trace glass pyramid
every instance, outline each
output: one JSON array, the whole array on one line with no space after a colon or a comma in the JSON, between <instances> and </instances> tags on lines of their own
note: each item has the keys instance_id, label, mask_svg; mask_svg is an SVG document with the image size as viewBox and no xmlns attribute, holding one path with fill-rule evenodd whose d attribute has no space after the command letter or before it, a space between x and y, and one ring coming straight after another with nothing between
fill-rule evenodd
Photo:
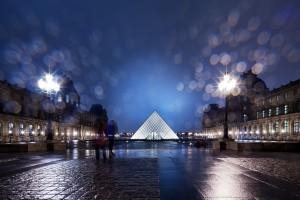
<instances>
[{"instance_id":1,"label":"glass pyramid","mask_svg":"<svg viewBox=\"0 0 300 200\"><path fill-rule=\"evenodd\" d=\"M152 140L171 139L179 139L178 137L173 131L167 124L159 115L155 110L142 125L136 132L132 137L131 139L141 139Z\"/></svg>"}]
</instances>

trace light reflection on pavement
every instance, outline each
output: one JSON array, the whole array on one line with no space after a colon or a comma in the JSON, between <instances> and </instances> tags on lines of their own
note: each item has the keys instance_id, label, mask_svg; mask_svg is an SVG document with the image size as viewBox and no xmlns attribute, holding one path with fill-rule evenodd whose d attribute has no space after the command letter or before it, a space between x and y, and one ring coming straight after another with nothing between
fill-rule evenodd
<instances>
[{"instance_id":1,"label":"light reflection on pavement","mask_svg":"<svg viewBox=\"0 0 300 200\"><path fill-rule=\"evenodd\" d=\"M16 190L26 197L43 198L58 199L75 197L80 198L117 199L123 197L123 199L132 199L136 197L143 199L151 198L156 199L232 199L300 199L299 185L277 178L272 174L250 169L237 163L233 163L230 159L243 160L246 156L256 163L255 159L271 158L278 162L285 162L281 154L249 154L223 153L202 149L197 149L193 147L172 142L158 144L152 143L144 143L120 145L117 148L115 158L106 163L101 162L95 165L95 150L79 149L68 150L65 154L51 154L17 155L11 156L17 160L8 161L0 167L2 172L8 164L18 164L28 166L32 163L38 163L35 167L14 172L7 176L2 177L0 187L3 195L15 195ZM287 154L287 161L298 158L298 154ZM16 185L20 180L24 181L24 186L30 184L30 188ZM106 181L95 179L95 175L105 177ZM267 168L268 163L257 162L257 165L264 165L263 169ZM104 192L109 187L115 194ZM31 181L26 185L26 180ZM9 190L4 193L4 188ZM2 155L1 159L7 159ZM70 186L74 183L76 187ZM76 192L81 188L81 192ZM131 187L124 186L131 185Z\"/></svg>"}]
</instances>

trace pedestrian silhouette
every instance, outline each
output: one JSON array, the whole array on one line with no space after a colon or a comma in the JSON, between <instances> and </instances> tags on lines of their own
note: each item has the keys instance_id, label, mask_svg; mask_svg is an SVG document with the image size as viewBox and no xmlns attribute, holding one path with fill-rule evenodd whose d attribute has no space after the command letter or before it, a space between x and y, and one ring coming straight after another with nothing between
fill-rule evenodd
<instances>
[{"instance_id":1,"label":"pedestrian silhouette","mask_svg":"<svg viewBox=\"0 0 300 200\"><path fill-rule=\"evenodd\" d=\"M115 135L118 131L118 127L116 122L114 120L110 120L106 129L106 134L108 139L109 151L109 157L111 158L115 155L113 151Z\"/></svg>"},{"instance_id":2,"label":"pedestrian silhouette","mask_svg":"<svg viewBox=\"0 0 300 200\"><path fill-rule=\"evenodd\" d=\"M98 151L102 150L103 160L104 162L106 159L106 147L107 139L105 133L102 131L97 134L95 147L96 159L96 160L100 160L100 152Z\"/></svg>"}]
</instances>

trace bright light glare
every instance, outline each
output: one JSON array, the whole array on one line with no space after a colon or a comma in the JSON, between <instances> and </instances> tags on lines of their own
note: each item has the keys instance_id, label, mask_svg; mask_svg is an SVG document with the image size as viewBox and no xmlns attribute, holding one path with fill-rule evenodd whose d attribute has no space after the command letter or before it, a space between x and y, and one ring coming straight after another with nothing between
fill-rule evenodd
<instances>
[{"instance_id":1,"label":"bright light glare","mask_svg":"<svg viewBox=\"0 0 300 200\"><path fill-rule=\"evenodd\" d=\"M58 92L60 90L60 86L54 79L53 75L49 73L47 73L44 77L39 80L38 81L38 87L43 91L47 93L56 92Z\"/></svg>"},{"instance_id":2,"label":"bright light glare","mask_svg":"<svg viewBox=\"0 0 300 200\"><path fill-rule=\"evenodd\" d=\"M237 85L237 80L233 77L228 74L224 74L222 78L221 78L219 83L218 84L218 90L222 92L223 93L225 93L225 95L229 94Z\"/></svg>"},{"instance_id":3,"label":"bright light glare","mask_svg":"<svg viewBox=\"0 0 300 200\"><path fill-rule=\"evenodd\" d=\"M45 75L45 78L47 82L52 82L53 78L52 74L49 74L49 73Z\"/></svg>"}]
</instances>

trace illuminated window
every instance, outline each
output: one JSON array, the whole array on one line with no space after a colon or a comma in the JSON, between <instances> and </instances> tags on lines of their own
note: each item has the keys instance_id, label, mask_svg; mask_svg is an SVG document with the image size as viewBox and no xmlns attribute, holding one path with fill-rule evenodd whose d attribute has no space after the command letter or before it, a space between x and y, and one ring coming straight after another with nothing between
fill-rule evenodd
<instances>
[{"instance_id":1,"label":"illuminated window","mask_svg":"<svg viewBox=\"0 0 300 200\"><path fill-rule=\"evenodd\" d=\"M243 114L243 118L244 122L247 121L247 114Z\"/></svg>"},{"instance_id":2,"label":"illuminated window","mask_svg":"<svg viewBox=\"0 0 300 200\"><path fill-rule=\"evenodd\" d=\"M263 125L262 128L263 134L266 134L267 132L267 125Z\"/></svg>"},{"instance_id":3,"label":"illuminated window","mask_svg":"<svg viewBox=\"0 0 300 200\"><path fill-rule=\"evenodd\" d=\"M264 119L265 115L265 110L263 110L262 112L262 116Z\"/></svg>"},{"instance_id":4,"label":"illuminated window","mask_svg":"<svg viewBox=\"0 0 300 200\"><path fill-rule=\"evenodd\" d=\"M288 125L288 120L284 120L284 125L283 123L284 127L283 125L283 130L285 133L288 132L289 124Z\"/></svg>"},{"instance_id":5,"label":"illuminated window","mask_svg":"<svg viewBox=\"0 0 300 200\"><path fill-rule=\"evenodd\" d=\"M8 130L9 128L8 132L9 134L13 134L13 132L14 124L10 122L8 125Z\"/></svg>"},{"instance_id":6,"label":"illuminated window","mask_svg":"<svg viewBox=\"0 0 300 200\"><path fill-rule=\"evenodd\" d=\"M63 95L59 94L57 100L57 102L62 102L62 96Z\"/></svg>"},{"instance_id":7,"label":"illuminated window","mask_svg":"<svg viewBox=\"0 0 300 200\"><path fill-rule=\"evenodd\" d=\"M269 109L268 116L271 117L272 115L272 109Z\"/></svg>"},{"instance_id":8,"label":"illuminated window","mask_svg":"<svg viewBox=\"0 0 300 200\"><path fill-rule=\"evenodd\" d=\"M287 114L288 112L288 105L284 105L284 114Z\"/></svg>"},{"instance_id":9,"label":"illuminated window","mask_svg":"<svg viewBox=\"0 0 300 200\"><path fill-rule=\"evenodd\" d=\"M273 127L272 123L269 123L268 129L269 133L273 132Z\"/></svg>"},{"instance_id":10,"label":"illuminated window","mask_svg":"<svg viewBox=\"0 0 300 200\"><path fill-rule=\"evenodd\" d=\"M258 110L257 115L257 120L260 116L260 112Z\"/></svg>"},{"instance_id":11,"label":"illuminated window","mask_svg":"<svg viewBox=\"0 0 300 200\"><path fill-rule=\"evenodd\" d=\"M40 136L42 131L41 126L39 125L37 125L37 132L38 136Z\"/></svg>"},{"instance_id":12,"label":"illuminated window","mask_svg":"<svg viewBox=\"0 0 300 200\"><path fill-rule=\"evenodd\" d=\"M277 121L279 120L275 121L274 126L274 128L275 132L279 132L279 121Z\"/></svg>"},{"instance_id":13,"label":"illuminated window","mask_svg":"<svg viewBox=\"0 0 300 200\"><path fill-rule=\"evenodd\" d=\"M261 134L263 131L264 130L263 125L261 125L259 126L257 131Z\"/></svg>"},{"instance_id":14,"label":"illuminated window","mask_svg":"<svg viewBox=\"0 0 300 200\"><path fill-rule=\"evenodd\" d=\"M33 133L33 125L29 125L28 127L29 131L29 135L32 135Z\"/></svg>"},{"instance_id":15,"label":"illuminated window","mask_svg":"<svg viewBox=\"0 0 300 200\"><path fill-rule=\"evenodd\" d=\"M20 129L19 132L20 130L19 134L21 135L24 135L25 131L24 133L24 124L21 123L20 125Z\"/></svg>"},{"instance_id":16,"label":"illuminated window","mask_svg":"<svg viewBox=\"0 0 300 200\"><path fill-rule=\"evenodd\" d=\"M66 99L66 103L69 103L70 101L70 100L68 93L65 97Z\"/></svg>"},{"instance_id":17,"label":"illuminated window","mask_svg":"<svg viewBox=\"0 0 300 200\"><path fill-rule=\"evenodd\" d=\"M299 133L300 132L299 129L300 131L299 126L299 121L297 120L298 121L294 121L293 128L293 132L295 133Z\"/></svg>"},{"instance_id":18,"label":"illuminated window","mask_svg":"<svg viewBox=\"0 0 300 200\"><path fill-rule=\"evenodd\" d=\"M280 114L280 110L279 107L276 107L276 115L279 115Z\"/></svg>"}]
</instances>

